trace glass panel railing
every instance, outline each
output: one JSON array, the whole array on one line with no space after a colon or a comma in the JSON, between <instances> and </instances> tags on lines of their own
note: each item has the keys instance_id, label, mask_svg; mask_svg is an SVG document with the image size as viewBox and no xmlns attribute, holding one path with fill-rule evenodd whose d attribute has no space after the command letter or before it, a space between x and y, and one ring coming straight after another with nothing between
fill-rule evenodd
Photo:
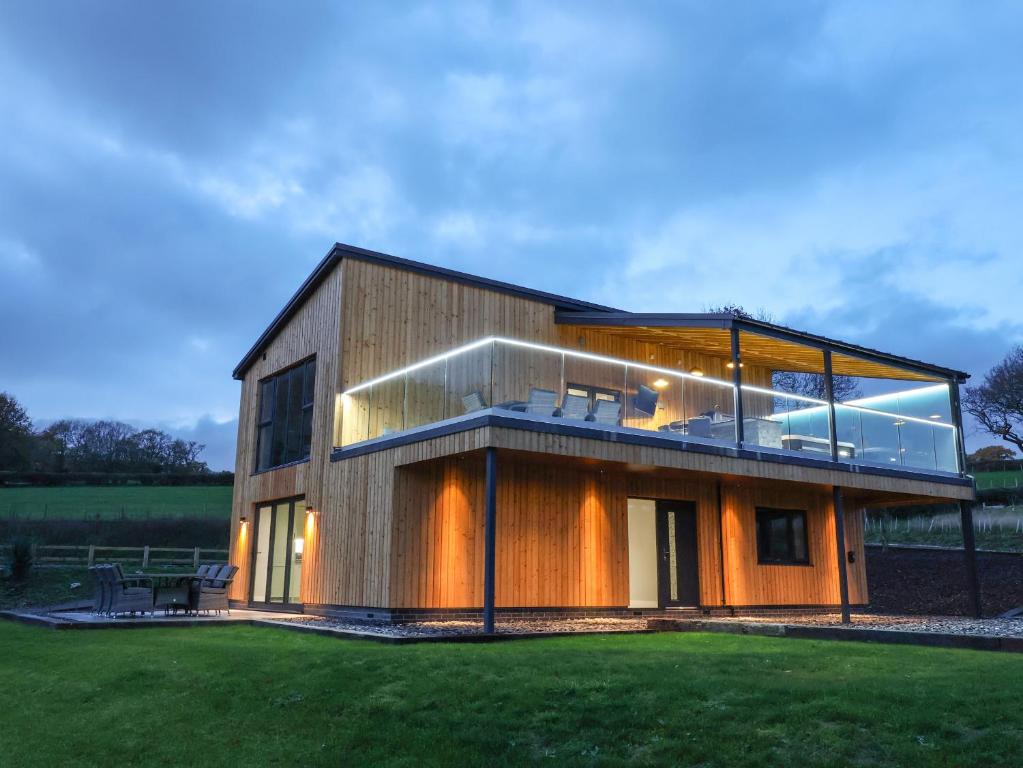
<instances>
[{"instance_id":1,"label":"glass panel railing","mask_svg":"<svg viewBox=\"0 0 1023 768\"><path fill-rule=\"evenodd\" d=\"M736 445L734 386L729 381L682 371L513 340L486 338L351 388L342 395L341 446L487 410L600 428L638 430L673 438L724 445ZM959 471L957 437L947 385L911 387L886 394L854 398L835 404L836 440L839 461L955 473ZM743 382L744 445L822 458L831 455L830 408L820 396L779 389L787 379L758 371L749 363L743 372L779 386Z\"/></svg>"}]
</instances>

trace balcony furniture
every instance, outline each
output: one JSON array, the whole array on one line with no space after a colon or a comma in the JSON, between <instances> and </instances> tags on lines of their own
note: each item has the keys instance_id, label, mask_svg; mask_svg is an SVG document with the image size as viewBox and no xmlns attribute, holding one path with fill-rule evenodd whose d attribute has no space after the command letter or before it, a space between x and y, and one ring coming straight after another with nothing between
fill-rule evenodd
<instances>
[{"instance_id":1,"label":"balcony furniture","mask_svg":"<svg viewBox=\"0 0 1023 768\"><path fill-rule=\"evenodd\" d=\"M752 445L773 448L782 449L782 440L783 424L769 419L751 417L743 419L744 442ZM731 441L735 441L735 419L730 419L710 423L711 438Z\"/></svg>"},{"instance_id":2,"label":"balcony furniture","mask_svg":"<svg viewBox=\"0 0 1023 768\"><path fill-rule=\"evenodd\" d=\"M550 417L554 415L557 408L557 393L553 391L539 388L531 388L529 398L524 407L524 412L531 415Z\"/></svg>"},{"instance_id":3,"label":"balcony furniture","mask_svg":"<svg viewBox=\"0 0 1023 768\"><path fill-rule=\"evenodd\" d=\"M787 450L826 454L830 455L831 449L829 439L800 435L782 435L782 446ZM840 458L853 458L855 454L855 447L852 443L840 441L837 444Z\"/></svg>"},{"instance_id":4,"label":"balcony furniture","mask_svg":"<svg viewBox=\"0 0 1023 768\"><path fill-rule=\"evenodd\" d=\"M712 438L711 429L711 418L705 415L691 418L683 425L683 432L691 437L704 438L708 439Z\"/></svg>"},{"instance_id":5,"label":"balcony furniture","mask_svg":"<svg viewBox=\"0 0 1023 768\"><path fill-rule=\"evenodd\" d=\"M598 423L608 425L617 425L619 421L619 417L621 409L621 402L610 400L597 400L588 420Z\"/></svg>"},{"instance_id":6,"label":"balcony furniture","mask_svg":"<svg viewBox=\"0 0 1023 768\"><path fill-rule=\"evenodd\" d=\"M633 399L633 410L639 414L652 417L656 411L659 394L656 390L644 385L639 385L637 393Z\"/></svg>"},{"instance_id":7,"label":"balcony furniture","mask_svg":"<svg viewBox=\"0 0 1023 768\"><path fill-rule=\"evenodd\" d=\"M563 398L562 402L561 413L562 418L582 421L586 420L589 415L589 399L580 395L575 395L566 393Z\"/></svg>"},{"instance_id":8,"label":"balcony furniture","mask_svg":"<svg viewBox=\"0 0 1023 768\"><path fill-rule=\"evenodd\" d=\"M109 615L144 613L154 614L152 579L145 576L131 576L125 577L121 568L117 563L113 565L101 568L98 572L104 580L107 588L108 596L105 613Z\"/></svg>"},{"instance_id":9,"label":"balcony furniture","mask_svg":"<svg viewBox=\"0 0 1023 768\"><path fill-rule=\"evenodd\" d=\"M212 566L203 578L196 578L192 580L191 595L191 610L197 614L201 611L214 611L218 613L222 610L229 610L228 592L234 577L238 570L237 566L228 564L221 566Z\"/></svg>"},{"instance_id":10,"label":"balcony furniture","mask_svg":"<svg viewBox=\"0 0 1023 768\"><path fill-rule=\"evenodd\" d=\"M461 399L465 413L470 413L484 409L487 407L486 403L481 392L478 389L462 397Z\"/></svg>"}]
</instances>

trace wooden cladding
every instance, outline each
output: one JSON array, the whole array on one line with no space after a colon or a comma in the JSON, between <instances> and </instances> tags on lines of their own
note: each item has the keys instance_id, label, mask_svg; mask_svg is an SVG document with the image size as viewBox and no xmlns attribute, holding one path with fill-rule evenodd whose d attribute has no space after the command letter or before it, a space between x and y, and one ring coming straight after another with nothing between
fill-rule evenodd
<instances>
[{"instance_id":1,"label":"wooden cladding","mask_svg":"<svg viewBox=\"0 0 1023 768\"><path fill-rule=\"evenodd\" d=\"M626 607L629 602L627 501L629 497L693 501L696 508L701 604L706 606L817 605L839 603L834 527L829 495L824 492L722 485L719 509L717 482L703 479L684 480L503 459L498 464L496 603L497 607ZM482 605L484 465L479 456L443 459L398 468L395 482L389 605L398 608L466 609ZM810 563L802 566L757 565L754 508L767 503L807 509ZM849 570L850 594L855 603L867 599L862 563L862 529L855 511L847 513L848 541L858 560Z\"/></svg>"}]
</instances>

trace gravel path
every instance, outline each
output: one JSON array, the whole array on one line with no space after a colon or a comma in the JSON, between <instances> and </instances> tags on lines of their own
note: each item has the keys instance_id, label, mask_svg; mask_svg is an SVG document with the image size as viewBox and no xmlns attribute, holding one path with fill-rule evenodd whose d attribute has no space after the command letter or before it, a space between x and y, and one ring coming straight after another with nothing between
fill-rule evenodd
<instances>
[{"instance_id":1,"label":"gravel path","mask_svg":"<svg viewBox=\"0 0 1023 768\"><path fill-rule=\"evenodd\" d=\"M978 619L950 616L928 616L853 614L850 629L866 629L942 633L964 635L982 635L1004 637L1023 637L1023 619L1010 619L994 618ZM768 617L715 617L704 621L748 623L794 624L818 626L841 625L840 614L798 615L779 614Z\"/></svg>"},{"instance_id":2,"label":"gravel path","mask_svg":"<svg viewBox=\"0 0 1023 768\"><path fill-rule=\"evenodd\" d=\"M482 623L471 621L428 621L403 624L391 624L376 622L356 622L324 617L302 616L287 621L307 623L320 627L391 637L424 637L428 636L478 634L482 631ZM554 632L613 632L647 630L646 619L581 618L564 620L497 620L495 627L497 634L520 634Z\"/></svg>"}]
</instances>

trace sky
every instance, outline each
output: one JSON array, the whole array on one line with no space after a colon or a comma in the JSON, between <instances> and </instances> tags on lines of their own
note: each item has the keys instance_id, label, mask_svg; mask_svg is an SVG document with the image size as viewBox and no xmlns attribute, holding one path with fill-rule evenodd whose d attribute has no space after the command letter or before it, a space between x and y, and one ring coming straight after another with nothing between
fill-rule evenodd
<instances>
[{"instance_id":1,"label":"sky","mask_svg":"<svg viewBox=\"0 0 1023 768\"><path fill-rule=\"evenodd\" d=\"M498 3L58 2L0 3L0 388L16 395L38 422L64 417L115 418L205 442L211 467L232 469L239 391L230 370L336 240L632 311L695 312L726 303L764 310L787 325L981 375L1023 339L1023 44L1023 5L1011 2L852 2ZM996 442L979 434L967 436L972 446Z\"/></svg>"}]
</instances>

